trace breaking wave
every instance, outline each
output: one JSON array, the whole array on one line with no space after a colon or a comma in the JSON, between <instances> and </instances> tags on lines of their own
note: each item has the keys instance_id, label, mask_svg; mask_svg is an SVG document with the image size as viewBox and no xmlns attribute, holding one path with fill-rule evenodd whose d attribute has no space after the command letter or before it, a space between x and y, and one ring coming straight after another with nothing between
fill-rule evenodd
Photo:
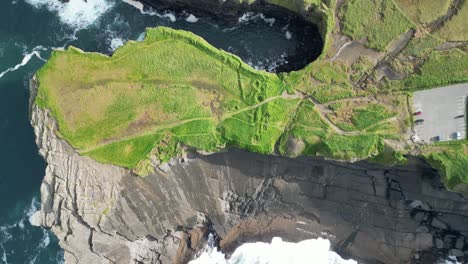
<instances>
[{"instance_id":1,"label":"breaking wave","mask_svg":"<svg viewBox=\"0 0 468 264\"><path fill-rule=\"evenodd\" d=\"M93 24L105 13L112 7L114 6L114 2L107 0L72 0L66 3L56 0L24 0L29 4L37 8L45 8L57 14L61 22L73 28L82 29L87 27Z\"/></svg>"},{"instance_id":2,"label":"breaking wave","mask_svg":"<svg viewBox=\"0 0 468 264\"><path fill-rule=\"evenodd\" d=\"M113 52L114 51L118 48L124 45L125 41L124 39L123 41L123 39L119 37L114 37L116 38L112 38L110 42L110 48Z\"/></svg>"},{"instance_id":3,"label":"breaking wave","mask_svg":"<svg viewBox=\"0 0 468 264\"><path fill-rule=\"evenodd\" d=\"M36 47L30 52L28 53L23 53L23 57L22 61L18 64L14 66L7 69L0 73L0 79L6 75L8 73L13 72L28 64L30 60L34 57L36 57L41 60L44 61L45 61L45 59L41 57L40 51L42 50L46 50L44 47L40 46Z\"/></svg>"},{"instance_id":4,"label":"breaking wave","mask_svg":"<svg viewBox=\"0 0 468 264\"><path fill-rule=\"evenodd\" d=\"M282 53L279 57L271 58L267 58L259 60L253 61L250 57L245 60L247 64L257 70L264 70L269 72L273 72L279 67L288 64L287 55L286 53Z\"/></svg>"},{"instance_id":5,"label":"breaking wave","mask_svg":"<svg viewBox=\"0 0 468 264\"><path fill-rule=\"evenodd\" d=\"M124 45L129 39L128 32L132 31L130 24L126 20L125 18L118 14L114 18L112 22L107 24L105 28L104 35L107 36L106 41L108 51L113 52L118 48Z\"/></svg>"},{"instance_id":6,"label":"breaking wave","mask_svg":"<svg viewBox=\"0 0 468 264\"><path fill-rule=\"evenodd\" d=\"M452 256L451 256L447 257L447 258L443 260L440 260L436 263L439 264L463 264L457 260L456 257Z\"/></svg>"},{"instance_id":7,"label":"breaking wave","mask_svg":"<svg viewBox=\"0 0 468 264\"><path fill-rule=\"evenodd\" d=\"M135 0L121 0L124 2L134 7L140 11L142 15L156 16L160 18L163 18L168 19L172 22L176 22L177 20L175 13L169 11L165 11L162 13L156 11L150 8L149 9L145 9L144 5L142 3Z\"/></svg>"},{"instance_id":8,"label":"breaking wave","mask_svg":"<svg viewBox=\"0 0 468 264\"><path fill-rule=\"evenodd\" d=\"M198 22L199 18L198 18L194 15L193 14L189 14L185 19L186 21L190 23L194 23Z\"/></svg>"},{"instance_id":9,"label":"breaking wave","mask_svg":"<svg viewBox=\"0 0 468 264\"><path fill-rule=\"evenodd\" d=\"M243 23L247 23L251 21L256 21L260 19L264 21L266 23L271 26L276 22L276 19L274 18L269 18L264 15L265 14L260 13L246 12L248 13L244 13L240 18L239 16L238 21L241 25Z\"/></svg>"},{"instance_id":10,"label":"breaking wave","mask_svg":"<svg viewBox=\"0 0 468 264\"><path fill-rule=\"evenodd\" d=\"M189 262L191 264L282 264L286 263L293 264L308 264L312 261L316 264L358 264L353 260L344 260L336 253L330 250L330 241L322 238L305 240L297 243L286 242L278 237L274 237L271 243L265 243L261 242L244 244L237 248L229 259L225 259L225 255L217 250L216 248L208 247L205 250L198 258Z\"/></svg>"},{"instance_id":11,"label":"breaking wave","mask_svg":"<svg viewBox=\"0 0 468 264\"><path fill-rule=\"evenodd\" d=\"M8 258L14 258L15 254L15 250L11 248L11 243L22 241L29 241L33 235L37 237L37 231L33 231L30 227L34 214L40 209L40 203L36 197L33 197L30 204L23 210L21 218L13 223L5 224L0 226L0 263L15 263L15 261ZM27 263L36 263L36 261L47 249L51 242L50 232L42 227L39 231L39 243L34 243L35 247L31 252L23 252L23 254L28 254L28 259ZM55 263L63 263L63 258L60 251L55 258Z\"/></svg>"}]
</instances>

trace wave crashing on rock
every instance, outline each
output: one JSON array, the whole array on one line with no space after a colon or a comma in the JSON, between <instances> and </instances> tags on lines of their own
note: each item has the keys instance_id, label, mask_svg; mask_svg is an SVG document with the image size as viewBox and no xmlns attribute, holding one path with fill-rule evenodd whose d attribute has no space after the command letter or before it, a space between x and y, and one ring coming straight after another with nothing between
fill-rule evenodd
<instances>
[{"instance_id":1,"label":"wave crashing on rock","mask_svg":"<svg viewBox=\"0 0 468 264\"><path fill-rule=\"evenodd\" d=\"M312 262L318 264L358 264L353 260L344 260L336 253L330 250L330 241L322 238L305 240L297 243L287 242L278 237L274 237L271 243L255 242L257 243L246 243L237 248L230 258L226 260L224 254L215 248L207 247L201 255L196 259L188 263L191 264L278 264L289 263L292 264L304 264Z\"/></svg>"}]
</instances>

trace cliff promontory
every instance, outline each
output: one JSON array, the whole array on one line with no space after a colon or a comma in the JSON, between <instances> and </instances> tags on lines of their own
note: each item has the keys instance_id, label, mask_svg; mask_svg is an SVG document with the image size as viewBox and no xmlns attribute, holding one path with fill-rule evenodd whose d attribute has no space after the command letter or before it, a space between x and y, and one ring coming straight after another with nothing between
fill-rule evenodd
<instances>
[{"instance_id":1,"label":"cliff promontory","mask_svg":"<svg viewBox=\"0 0 468 264\"><path fill-rule=\"evenodd\" d=\"M456 140L450 143L425 144L415 141L414 107L411 103L413 91L467 81L466 39L459 40L457 29L468 4L464 1L455 1L439 14L434 14L422 4L406 5L408 1L366 1L272 0L266 2L287 8L318 26L324 44L322 55L301 70L287 73L270 73L254 69L237 56L216 48L192 33L163 27L148 29L142 42L131 41L110 56L85 52L72 47L54 53L32 82L31 120L40 152L48 164L41 188L41 210L34 217L37 223L50 229L56 234L65 253L66 263L185 263L202 247L208 234L216 234L220 248L228 254L242 242L267 240L276 235L292 241L326 236L340 256L353 258L364 263L433 263L440 257L453 255L466 262L468 253L468 201L462 194L447 191L446 187L466 193L468 154L467 140ZM216 15L265 8L265 2L233 1L145 0L145 4L179 8L186 6Z\"/></svg>"}]
</instances>

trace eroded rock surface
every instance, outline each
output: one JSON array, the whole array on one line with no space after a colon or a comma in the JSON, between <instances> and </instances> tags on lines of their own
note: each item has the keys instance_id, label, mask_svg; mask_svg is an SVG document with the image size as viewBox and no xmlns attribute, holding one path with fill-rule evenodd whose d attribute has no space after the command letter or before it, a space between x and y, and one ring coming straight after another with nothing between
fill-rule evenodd
<instances>
[{"instance_id":1,"label":"eroded rock surface","mask_svg":"<svg viewBox=\"0 0 468 264\"><path fill-rule=\"evenodd\" d=\"M228 252L244 241L267 240L274 236L282 236L285 240L296 241L320 236L329 238L336 251L342 255L370 263L401 263L416 262L429 252L431 257L449 252L462 258L468 253L468 202L463 196L446 191L432 170L419 160L411 160L410 164L404 167L390 168L364 163L350 164L307 158L293 159L235 151L204 156L192 152L182 159L172 160L166 169L144 178L134 176L130 171L115 166L101 164L87 157L80 156L71 146L57 136L57 125L45 110L33 107L32 120L40 152L48 163L46 175L41 188L42 209L37 220L56 234L65 252L66 263L184 263L200 246L204 236L212 229L222 238L220 245Z\"/></svg>"}]
</instances>

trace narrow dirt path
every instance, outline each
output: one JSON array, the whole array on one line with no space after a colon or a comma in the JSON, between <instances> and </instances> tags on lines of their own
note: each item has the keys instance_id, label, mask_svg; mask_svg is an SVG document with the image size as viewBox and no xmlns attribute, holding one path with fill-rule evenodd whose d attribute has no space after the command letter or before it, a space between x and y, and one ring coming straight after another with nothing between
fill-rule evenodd
<instances>
[{"instance_id":1,"label":"narrow dirt path","mask_svg":"<svg viewBox=\"0 0 468 264\"><path fill-rule=\"evenodd\" d=\"M356 100L358 98L350 98L333 101L322 104L312 97L305 95L301 93L291 94L284 92L283 94L276 96L270 97L263 101L253 105L235 111L224 114L217 120L220 123L225 120L243 112L255 109L265 104L281 98L288 100L307 99L314 103L315 107L323 120L337 133L341 135L355 136L358 135L371 134L365 131L371 127L361 131L345 131L338 127L329 119L327 115L330 111L327 107L329 104L344 101ZM185 119L159 125L152 127L150 131L146 131L142 133L135 134L117 139L110 140L103 143L99 144L92 148L78 150L81 153L86 153L114 143L133 139L144 136L152 135L156 134L162 130L169 129L195 121L208 120L214 120L214 117L199 117L197 118ZM394 121L398 117L393 117L379 121L373 127L382 123ZM357 100L372 100L368 98L364 97Z\"/></svg>"},{"instance_id":2,"label":"narrow dirt path","mask_svg":"<svg viewBox=\"0 0 468 264\"><path fill-rule=\"evenodd\" d=\"M345 131L338 127L328 118L327 113L330 112L325 105L320 103L313 98L309 96L309 100L314 103L315 107L320 115L323 121L324 121L337 133L341 135L359 135L362 133L359 131Z\"/></svg>"},{"instance_id":3,"label":"narrow dirt path","mask_svg":"<svg viewBox=\"0 0 468 264\"><path fill-rule=\"evenodd\" d=\"M199 117L195 118L180 120L155 126L151 128L151 131L146 131L142 133L134 134L129 136L121 137L120 138L107 141L104 143L99 144L92 148L82 149L78 152L83 153L88 152L114 143L133 139L144 136L155 134L162 130L169 129L182 125L195 121L208 120L213 119L213 117ZM282 98L290 100L303 98L302 94L297 93L292 95L288 94L285 91L283 94L276 96L270 97L265 100L254 105L243 108L238 110L234 112L227 113L221 116L218 122L221 122L228 118L246 111L252 110L257 108L272 101Z\"/></svg>"},{"instance_id":4,"label":"narrow dirt path","mask_svg":"<svg viewBox=\"0 0 468 264\"><path fill-rule=\"evenodd\" d=\"M373 128L384 123L390 122L394 122L398 120L398 116L395 116L385 119L382 120L367 128L361 131L368 133L368 130Z\"/></svg>"},{"instance_id":5,"label":"narrow dirt path","mask_svg":"<svg viewBox=\"0 0 468 264\"><path fill-rule=\"evenodd\" d=\"M197 117L199 118L195 118L180 120L155 126L151 128L151 131L146 131L143 133L134 134L129 136L121 137L120 138L107 141L105 143L97 144L95 147L86 149L80 149L79 152L82 153L89 152L108 145L118 142L129 140L140 137L150 135L157 134L157 132L166 129L174 128L174 127L178 126L195 121L208 120L213 119L210 117Z\"/></svg>"},{"instance_id":6,"label":"narrow dirt path","mask_svg":"<svg viewBox=\"0 0 468 264\"><path fill-rule=\"evenodd\" d=\"M445 15L431 22L427 27L431 33L438 30L439 29L448 21L455 15L457 14L461 7L463 3L463 0L453 0L450 6Z\"/></svg>"},{"instance_id":7,"label":"narrow dirt path","mask_svg":"<svg viewBox=\"0 0 468 264\"><path fill-rule=\"evenodd\" d=\"M252 110L270 102L277 99L282 98L282 96L280 95L278 96L270 97L265 100L254 105L243 108L236 111L223 114L220 118L220 121L222 121L233 116L241 113L247 111Z\"/></svg>"},{"instance_id":8,"label":"narrow dirt path","mask_svg":"<svg viewBox=\"0 0 468 264\"><path fill-rule=\"evenodd\" d=\"M339 99L324 103L321 105L328 106L335 103L343 102L347 102L351 101L355 102L358 101L373 102L377 102L376 100L368 97L351 97L349 98Z\"/></svg>"},{"instance_id":9,"label":"narrow dirt path","mask_svg":"<svg viewBox=\"0 0 468 264\"><path fill-rule=\"evenodd\" d=\"M283 92L283 94L276 96L270 97L265 100L254 105L243 108L238 110L234 112L227 113L222 115L220 119L222 121L233 116L246 111L252 110L277 99L281 98L289 100L302 99L305 97L301 94L300 93L290 94L286 93L288 92Z\"/></svg>"},{"instance_id":10,"label":"narrow dirt path","mask_svg":"<svg viewBox=\"0 0 468 264\"><path fill-rule=\"evenodd\" d=\"M391 117L380 121L374 125L363 130L351 131L346 131L336 126L329 118L327 114L331 112L328 108L327 110L327 105L340 101L348 100L348 101L353 99L346 99L329 102L325 104L322 104L318 102L318 101L311 97L307 98L312 102L314 103L315 107L324 121L337 133L341 135L345 135L352 136L370 134L375 134L367 132L367 130L380 124L388 122L392 122L397 120L397 116Z\"/></svg>"}]
</instances>

